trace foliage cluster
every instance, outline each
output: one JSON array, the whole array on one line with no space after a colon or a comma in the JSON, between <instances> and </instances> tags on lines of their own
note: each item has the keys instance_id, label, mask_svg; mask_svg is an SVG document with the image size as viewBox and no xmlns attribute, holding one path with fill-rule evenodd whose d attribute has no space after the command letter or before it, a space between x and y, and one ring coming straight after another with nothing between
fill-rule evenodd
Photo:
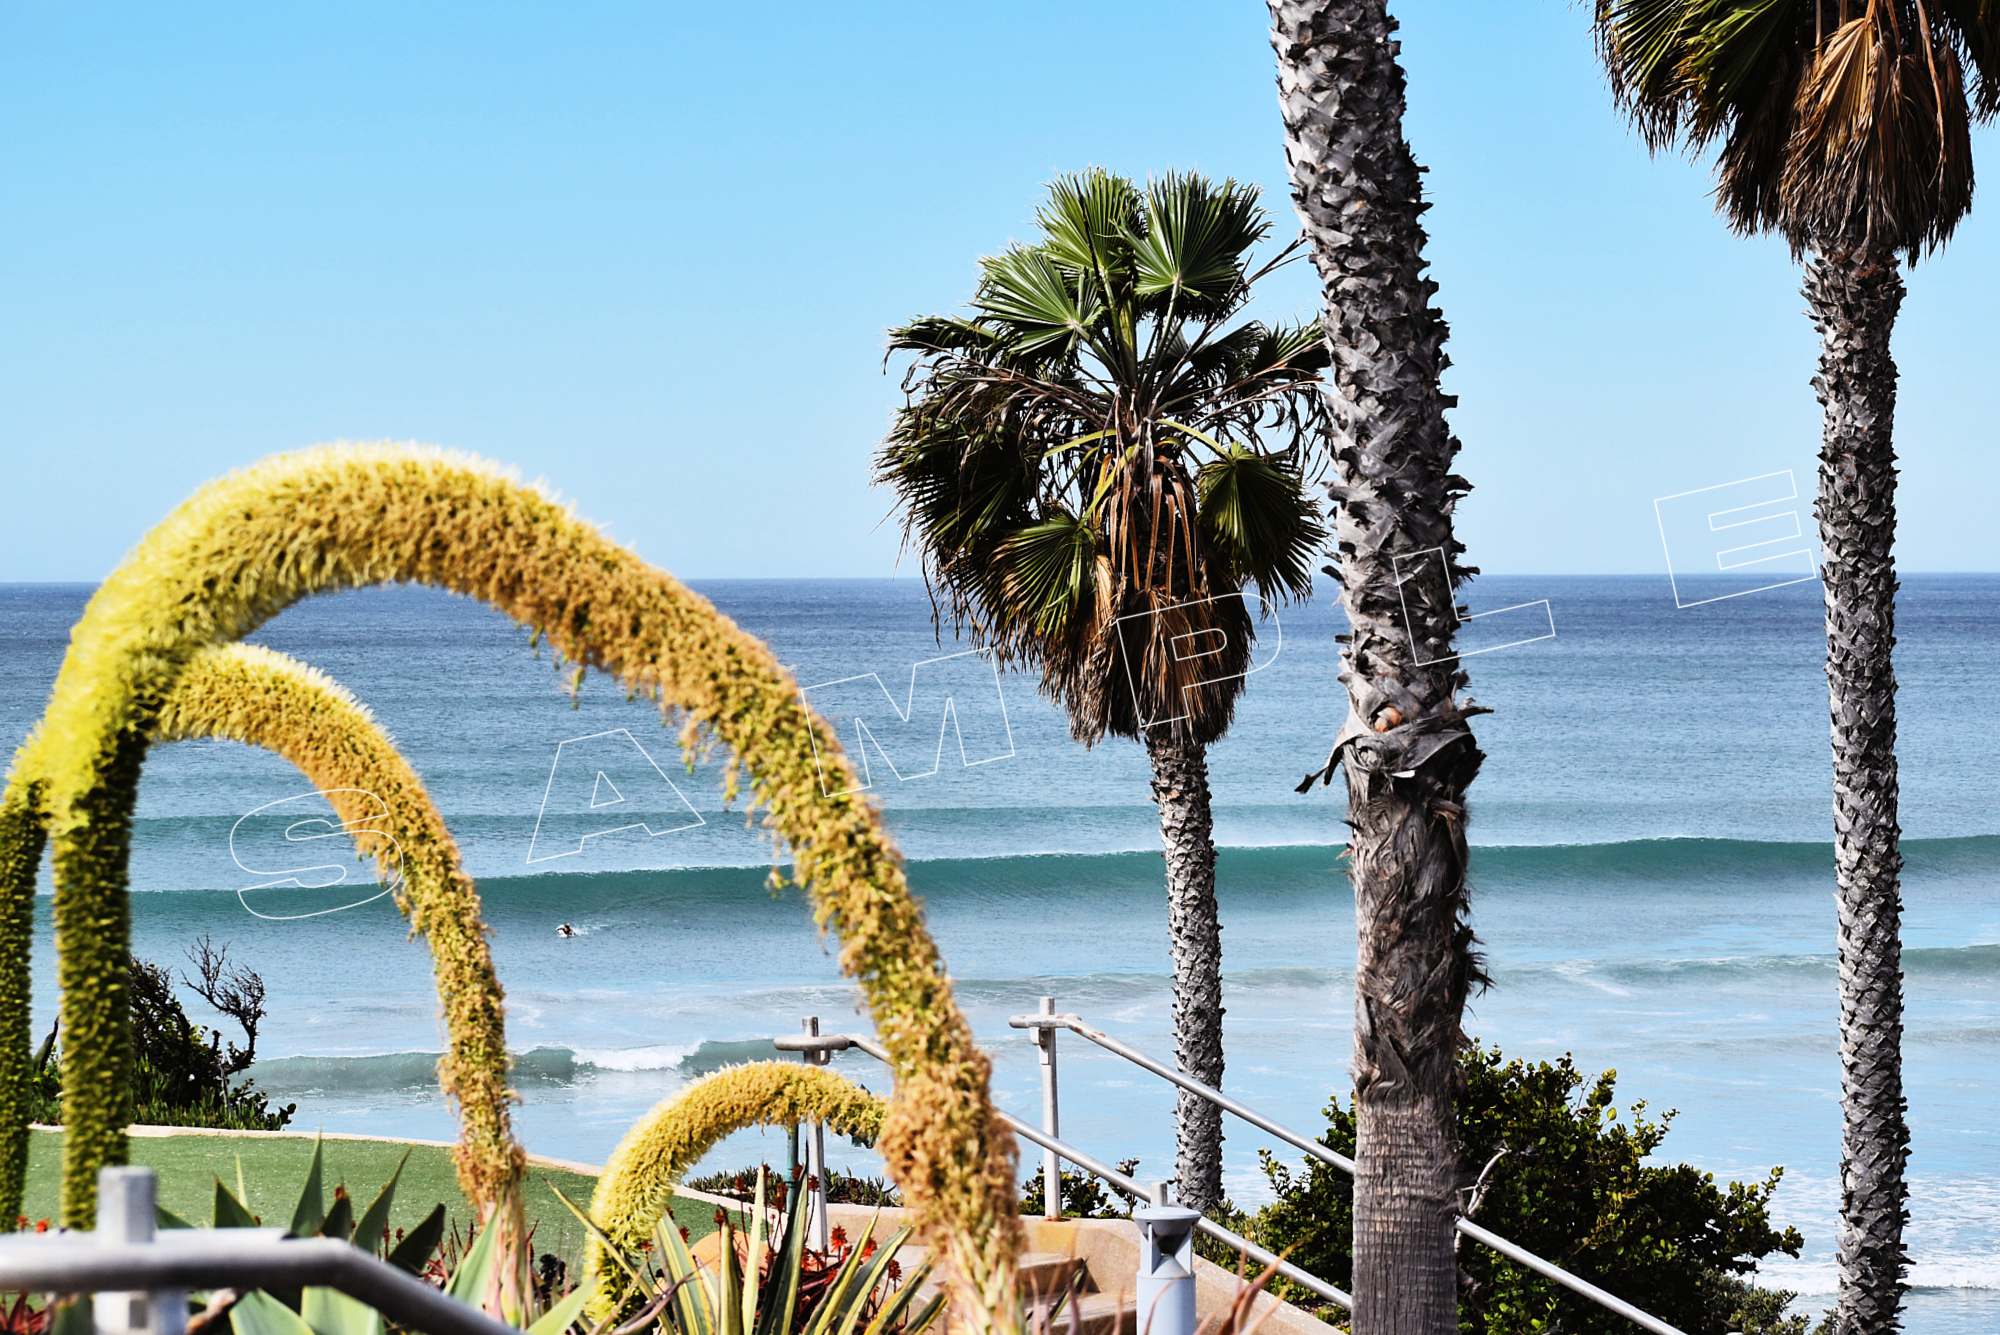
<instances>
[{"instance_id":1,"label":"foliage cluster","mask_svg":"<svg viewBox=\"0 0 2000 1335\"><path fill-rule=\"evenodd\" d=\"M1096 1176L1081 1170L1063 1169L1059 1177L1061 1218L1108 1219L1129 1217L1133 1203L1114 1190L1109 1190ZM1045 1184L1039 1171L1024 1181L1018 1209L1023 1216L1043 1216L1046 1203ZM1137 1160L1127 1160L1118 1166L1129 1175L1136 1167Z\"/></svg>"},{"instance_id":2,"label":"foliage cluster","mask_svg":"<svg viewBox=\"0 0 2000 1335\"><path fill-rule=\"evenodd\" d=\"M128 977L134 1045L134 1121L139 1124L276 1131L290 1122L297 1104L271 1108L268 1096L241 1074L253 1062L255 1022L262 1017L261 1005L249 1021L250 1048L242 1048L190 1019L176 994L174 976L164 968L130 955ZM60 1125L63 1117L61 1084L56 1059L56 1031L52 1031L35 1058L32 1120L47 1125ZM238 969L245 982L253 981L260 998L263 984L253 972Z\"/></svg>"},{"instance_id":3,"label":"foliage cluster","mask_svg":"<svg viewBox=\"0 0 2000 1335\"><path fill-rule=\"evenodd\" d=\"M760 1172L768 1182L772 1209L784 1209L789 1191L786 1180L768 1164L732 1170L719 1171L685 1181L684 1185L702 1192L750 1200ZM829 1203L897 1208L903 1205L900 1190L888 1179L857 1175L829 1166L826 1171L826 1198Z\"/></svg>"},{"instance_id":4,"label":"foliage cluster","mask_svg":"<svg viewBox=\"0 0 2000 1335\"><path fill-rule=\"evenodd\" d=\"M920 554L936 600L977 644L1042 673L1044 693L1064 704L1077 740L1149 736L1147 719L1169 719L1175 735L1206 744L1228 727L1254 633L1236 592L1252 583L1266 599L1307 596L1323 531L1305 479L1307 450L1326 422L1318 374L1328 357L1317 323L1277 326L1237 319L1259 280L1298 255L1296 243L1259 268L1248 257L1271 226L1253 187L1172 173L1144 185L1095 169L1055 180L1037 217L1042 239L984 259L970 317L929 316L890 331L890 351L916 354L903 385L908 398L877 458L877 479L897 490L908 544ZM1211 636L1222 646L1196 658L1170 648L1185 635Z\"/></svg>"},{"instance_id":5,"label":"foliage cluster","mask_svg":"<svg viewBox=\"0 0 2000 1335\"><path fill-rule=\"evenodd\" d=\"M1795 1230L1773 1228L1768 1206L1783 1169L1759 1183L1718 1185L1712 1175L1685 1164L1648 1165L1675 1114L1649 1120L1643 1100L1629 1104L1622 1117L1614 1102L1615 1070L1588 1080L1567 1055L1556 1062L1505 1061L1498 1049L1474 1046L1460 1056L1461 1205L1484 1226L1694 1335L1757 1329L1746 1320L1775 1321L1789 1295L1772 1295L1735 1280L1775 1251L1797 1256L1803 1240ZM1497 1335L1559 1330L1568 1335L1624 1335L1630 1325L1569 1290L1481 1246L1460 1240L1461 1327L1465 1335ZM1352 1188L1349 1176L1314 1159L1296 1173L1264 1150L1265 1170L1278 1197L1250 1222L1257 1241L1343 1288L1351 1287ZM1355 1114L1335 1101L1325 1110L1330 1124L1320 1144L1351 1157L1355 1147Z\"/></svg>"},{"instance_id":6,"label":"foliage cluster","mask_svg":"<svg viewBox=\"0 0 2000 1335\"><path fill-rule=\"evenodd\" d=\"M1716 200L1734 228L1745 234L1777 230L1798 253L1835 244L1864 242L1916 257L1943 244L1971 206L1973 191L1971 127L2000 111L2000 13L1992 4L1885 0L1831 6L1820 0L1733 0L1594 0L1596 37L1616 99L1655 150L1684 145L1697 151L1719 141Z\"/></svg>"}]
</instances>

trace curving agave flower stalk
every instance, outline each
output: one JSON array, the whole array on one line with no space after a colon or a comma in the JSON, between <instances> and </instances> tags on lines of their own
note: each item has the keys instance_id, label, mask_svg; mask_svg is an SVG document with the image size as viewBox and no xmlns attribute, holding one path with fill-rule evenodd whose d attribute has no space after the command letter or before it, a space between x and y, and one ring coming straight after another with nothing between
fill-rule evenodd
<instances>
[{"instance_id":1,"label":"curving agave flower stalk","mask_svg":"<svg viewBox=\"0 0 2000 1335\"><path fill-rule=\"evenodd\" d=\"M362 852L376 857L383 874L402 874L398 905L430 947L449 1048L439 1064L440 1085L459 1113L462 1134L454 1153L459 1183L484 1224L497 1227L496 1302L525 1311L528 1292L527 1232L520 1191L527 1155L512 1133L502 988L494 968L474 882L463 870L455 842L418 776L364 706L324 673L263 647L231 644L202 650L186 665L154 724L153 742L224 738L262 747L293 763L328 799Z\"/></svg>"},{"instance_id":2,"label":"curving agave flower stalk","mask_svg":"<svg viewBox=\"0 0 2000 1335\"><path fill-rule=\"evenodd\" d=\"M591 1199L590 1217L615 1246L637 1253L669 1208L675 1189L689 1168L726 1135L748 1127L821 1121L839 1133L874 1138L880 1134L886 1109L881 1099L829 1070L793 1062L770 1061L725 1068L682 1089L654 1107L627 1132L606 1165ZM586 1244L584 1272L600 1279L587 1310L599 1323L616 1314L620 1266L594 1234Z\"/></svg>"},{"instance_id":3,"label":"curving agave flower stalk","mask_svg":"<svg viewBox=\"0 0 2000 1335\"><path fill-rule=\"evenodd\" d=\"M238 639L294 602L317 593L397 581L426 583L479 598L543 634L566 660L605 671L685 721L684 742L717 741L730 750L729 793L747 776L751 801L792 861L791 877L808 890L817 923L840 937L842 969L858 981L898 1080L882 1133L883 1155L929 1241L960 1287L959 1317L980 1332L1011 1321L1019 1231L1013 1208L1015 1148L987 1098L988 1061L976 1048L892 843L863 796L823 794L815 754L848 763L768 649L669 576L616 544L547 495L478 460L428 449L378 445L325 447L273 459L204 488L146 537L92 599L74 633L46 715L16 758L0 816L0 854L0 927L16 922L33 893L37 823L52 842L65 1050L64 1220L77 1227L92 1223L95 1169L123 1158L131 1057L123 967L129 932L126 873L139 773L165 702L197 653ZM0 1110L18 1116L25 1072L26 943L10 940L0 958L16 970L0 984L0 1043L22 1030L21 1056L0 1051ZM18 1133L18 1119L0 1127L0 1144Z\"/></svg>"},{"instance_id":4,"label":"curving agave flower stalk","mask_svg":"<svg viewBox=\"0 0 2000 1335\"><path fill-rule=\"evenodd\" d=\"M0 808L0 1229L12 1229L18 1216L27 1170L33 1040L30 988L30 951L34 933L36 881L46 845L46 822L41 798L46 786L37 780L10 784Z\"/></svg>"}]
</instances>

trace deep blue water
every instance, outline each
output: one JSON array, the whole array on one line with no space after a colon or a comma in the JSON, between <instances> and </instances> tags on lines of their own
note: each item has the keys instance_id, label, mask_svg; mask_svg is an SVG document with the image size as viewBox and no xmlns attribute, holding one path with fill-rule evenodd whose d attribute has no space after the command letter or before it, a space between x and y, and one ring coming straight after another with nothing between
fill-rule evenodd
<instances>
[{"instance_id":1,"label":"deep blue water","mask_svg":"<svg viewBox=\"0 0 2000 1335\"><path fill-rule=\"evenodd\" d=\"M1479 645L1554 634L1468 659L1487 763L1473 793L1475 917L1495 979L1468 1027L1512 1054L1618 1069L1620 1097L1681 1110L1662 1152L1738 1178L1786 1165L1777 1211L1808 1234L1805 1258L1766 1265L1766 1279L1816 1293L1829 1288L1839 1143L1826 722L1817 586L1803 585L1682 609L1661 577L1482 579L1474 610L1548 601L1469 626ZM253 637L324 668L372 706L429 784L480 880L509 1002L528 1143L537 1152L598 1161L637 1114L694 1073L768 1051L762 1040L816 1013L829 1029L866 1025L797 896L764 889L770 846L721 803L716 765L688 770L652 712L593 678L573 711L560 678L505 618L456 597L402 588L347 594L295 607ZM1169 1053L1168 969L1155 820L1138 745L1076 746L1034 685L938 646L918 582L715 582L700 589L774 648L851 740L864 723L870 772L975 1026L996 1055L996 1093L1011 1108L1038 1107L1031 1051L1005 1020L1047 993L1142 1048ZM1939 1335L2000 1325L2000 979L2000 751L1992 718L2000 577L1909 576L1899 609L1913 1202L1911 1332ZM373 893L352 861L281 837L318 802L282 762L228 743L160 748L147 765L133 870L138 948L163 962L209 931L268 979L273 1007L257 1077L327 1128L444 1137L452 1132L429 1072L439 1041L425 958L385 899L310 918ZM1340 790L1292 791L1323 758L1346 706L1334 675L1338 608L1326 598L1268 622L1236 726L1211 754L1220 841L1230 1092L1306 1128L1347 1077L1353 954L1351 894L1334 868ZM1065 1135L1109 1159L1140 1155L1143 1174L1171 1164L1171 1099L1141 1073L1071 1042L1063 1052ZM0 585L0 727L11 744L39 712L87 588ZM1259 1134L1237 1126L1228 1144L1229 1186L1241 1202L1260 1199ZM37 957L41 1010L54 1006L47 949ZM717 1157L781 1153L743 1136ZM877 1085L884 1077L857 1056L844 1068Z\"/></svg>"}]
</instances>

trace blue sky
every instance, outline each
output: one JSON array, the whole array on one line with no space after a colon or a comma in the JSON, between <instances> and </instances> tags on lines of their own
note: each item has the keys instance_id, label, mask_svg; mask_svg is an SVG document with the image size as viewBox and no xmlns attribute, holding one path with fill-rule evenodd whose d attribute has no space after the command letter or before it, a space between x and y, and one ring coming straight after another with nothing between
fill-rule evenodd
<instances>
[{"instance_id":1,"label":"blue sky","mask_svg":"<svg viewBox=\"0 0 2000 1335\"><path fill-rule=\"evenodd\" d=\"M1027 234L1043 181L1093 163L1132 175L1186 167L1260 182L1284 232L1293 230L1263 5L1246 0L849 4L111 6L0 1L0 311L0 432L10 503L0 534L0 580L93 580L200 482L270 453L331 439L411 438L474 450L548 480L649 558L686 577L881 576L896 569L898 539L867 463L898 393L881 368L884 326L964 300L979 257ZM1613 113L1590 50L1586 8L1558 0L1402 0L1412 143L1430 171L1432 259L1452 337L1469 559L1493 573L1665 572L1652 498L1790 467L1809 489L1819 420L1808 384L1816 345L1782 244L1731 237L1711 213L1706 165L1649 157ZM1902 367L1902 566L1911 570L2000 569L1990 508L2000 484L1989 401L2000 293L2000 204L1988 201L1945 253L1915 270L1894 347ZM1259 303L1272 315L1316 310L1311 270L1298 265Z\"/></svg>"}]
</instances>

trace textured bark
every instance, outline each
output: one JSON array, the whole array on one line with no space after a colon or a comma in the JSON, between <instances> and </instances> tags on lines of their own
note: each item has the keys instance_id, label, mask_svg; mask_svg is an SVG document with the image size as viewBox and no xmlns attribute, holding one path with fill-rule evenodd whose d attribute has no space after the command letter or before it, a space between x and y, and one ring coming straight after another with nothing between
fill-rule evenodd
<instances>
[{"instance_id":1,"label":"textured bark","mask_svg":"<svg viewBox=\"0 0 2000 1335\"><path fill-rule=\"evenodd\" d=\"M1220 924L1215 896L1215 853L1205 748L1197 743L1171 738L1164 729L1148 737L1147 745L1153 771L1152 792L1159 809L1168 894L1170 946L1174 967L1173 1016L1178 1070L1219 1090L1224 1070ZM1220 1109L1185 1090L1178 1091L1176 1184L1180 1203L1207 1214L1222 1202Z\"/></svg>"},{"instance_id":2,"label":"textured bark","mask_svg":"<svg viewBox=\"0 0 2000 1335\"><path fill-rule=\"evenodd\" d=\"M1463 1004L1471 986L1483 982L1467 915L1464 794L1481 760L1466 721L1478 709L1455 695L1468 682L1452 653L1456 587L1474 570L1458 565L1451 514L1469 484L1448 471L1458 448L1443 415L1453 400L1439 389L1447 327L1429 301L1437 286L1424 277L1421 173L1401 134L1405 87L1385 0L1270 0L1293 193L1323 281L1329 347L1339 581L1352 629L1341 672L1352 709L1320 780L1345 767L1359 937L1353 1070L1357 1116L1353 1329L1356 1335L1447 1335L1458 1330L1453 1237L1457 1151L1453 1090Z\"/></svg>"},{"instance_id":3,"label":"textured bark","mask_svg":"<svg viewBox=\"0 0 2000 1335\"><path fill-rule=\"evenodd\" d=\"M1822 540L1834 781L1843 1139L1837 1330L1841 1335L1877 1335L1897 1329L1906 1260L1902 1240L1909 1138L1901 1076L1900 868L1893 647L1896 582L1893 559L1895 463L1892 434L1897 374L1888 343L1904 290L1893 253L1864 246L1826 245L1809 261L1803 291L1823 342L1815 389L1824 408L1818 513Z\"/></svg>"}]
</instances>

